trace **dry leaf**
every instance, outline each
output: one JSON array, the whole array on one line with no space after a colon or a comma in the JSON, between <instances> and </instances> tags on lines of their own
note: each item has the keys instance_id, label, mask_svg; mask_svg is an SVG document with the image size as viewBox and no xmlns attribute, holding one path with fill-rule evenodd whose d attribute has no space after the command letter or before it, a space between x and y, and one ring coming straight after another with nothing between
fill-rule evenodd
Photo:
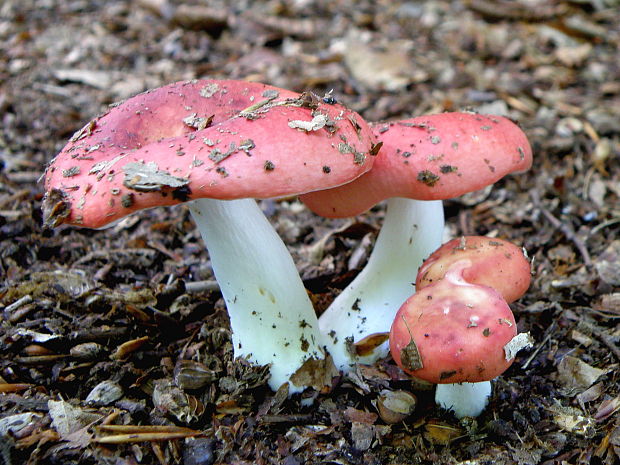
<instances>
[{"instance_id":1,"label":"dry leaf","mask_svg":"<svg viewBox=\"0 0 620 465\"><path fill-rule=\"evenodd\" d=\"M447 445L454 440L462 436L464 432L460 429L447 423L430 420L425 426L424 437L430 442L437 444Z\"/></svg>"},{"instance_id":2,"label":"dry leaf","mask_svg":"<svg viewBox=\"0 0 620 465\"><path fill-rule=\"evenodd\" d=\"M601 279L610 285L615 286L620 286L620 240L614 240L609 245L598 257L595 261L595 267Z\"/></svg>"},{"instance_id":3,"label":"dry leaf","mask_svg":"<svg viewBox=\"0 0 620 465\"><path fill-rule=\"evenodd\" d=\"M413 82L421 82L427 79L428 75L425 71L413 66L411 57L407 54L408 43L404 41L393 42L382 44L382 47L374 47L365 42L363 34L355 32L349 33L345 42L345 51L344 55L345 63L354 78L365 87L369 89L395 91L401 90Z\"/></svg>"},{"instance_id":4,"label":"dry leaf","mask_svg":"<svg viewBox=\"0 0 620 465\"><path fill-rule=\"evenodd\" d=\"M331 387L333 378L338 376L339 373L334 364L332 357L328 355L325 359L320 360L314 359L309 359L290 377L290 381L296 386L303 386L312 387L319 391L326 387Z\"/></svg>"},{"instance_id":5,"label":"dry leaf","mask_svg":"<svg viewBox=\"0 0 620 465\"><path fill-rule=\"evenodd\" d=\"M148 335L143 337L128 341L120 345L117 349L110 357L113 360L123 360L127 358L131 353L139 349L144 343L148 341Z\"/></svg>"},{"instance_id":6,"label":"dry leaf","mask_svg":"<svg viewBox=\"0 0 620 465\"><path fill-rule=\"evenodd\" d=\"M63 400L57 401L50 400L48 403L49 413L52 420L52 425L60 435L61 439L70 443L70 447L83 448L87 446L91 441L92 435L89 431L91 425L95 422L100 420L104 417L98 414L89 412L77 407L72 406L71 404Z\"/></svg>"},{"instance_id":7,"label":"dry leaf","mask_svg":"<svg viewBox=\"0 0 620 465\"><path fill-rule=\"evenodd\" d=\"M356 355L363 357L372 354L376 348L380 346L389 339L389 332L382 333L374 333L367 336L352 345L354 346Z\"/></svg>"},{"instance_id":8,"label":"dry leaf","mask_svg":"<svg viewBox=\"0 0 620 465\"><path fill-rule=\"evenodd\" d=\"M344 416L347 421L354 422L372 424L377 420L378 416L376 413L366 411L353 408L348 406L344 412Z\"/></svg>"},{"instance_id":9,"label":"dry leaf","mask_svg":"<svg viewBox=\"0 0 620 465\"><path fill-rule=\"evenodd\" d=\"M592 437L595 433L595 428L596 424L593 418L583 416L582 412L575 408L562 406L556 399L556 403L548 409L553 413L553 421L562 429L567 432L587 437Z\"/></svg>"},{"instance_id":10,"label":"dry leaf","mask_svg":"<svg viewBox=\"0 0 620 465\"><path fill-rule=\"evenodd\" d=\"M598 421L602 421L608 418L620 409L620 396L619 396L612 399L608 399L602 402L599 406L596 413L594 415L594 419Z\"/></svg>"},{"instance_id":11,"label":"dry leaf","mask_svg":"<svg viewBox=\"0 0 620 465\"><path fill-rule=\"evenodd\" d=\"M375 428L373 425L361 422L352 422L351 427L351 437L353 444L354 448L359 451L364 451L370 448L375 437Z\"/></svg>"},{"instance_id":12,"label":"dry leaf","mask_svg":"<svg viewBox=\"0 0 620 465\"><path fill-rule=\"evenodd\" d=\"M584 390L588 388L598 380L603 375L608 371L593 367L575 357L569 356L565 356L558 365L558 379L566 388Z\"/></svg>"},{"instance_id":13,"label":"dry leaf","mask_svg":"<svg viewBox=\"0 0 620 465\"><path fill-rule=\"evenodd\" d=\"M106 380L101 382L94 387L88 395L85 401L87 404L98 405L108 405L121 398L123 394L123 390L119 384L110 380Z\"/></svg>"},{"instance_id":14,"label":"dry leaf","mask_svg":"<svg viewBox=\"0 0 620 465\"><path fill-rule=\"evenodd\" d=\"M158 410L165 414L169 414L174 416L180 421L184 423L190 423L196 420L203 414L205 409L203 404L194 396L185 393L170 380L165 379L155 381L152 397L153 403Z\"/></svg>"},{"instance_id":15,"label":"dry leaf","mask_svg":"<svg viewBox=\"0 0 620 465\"><path fill-rule=\"evenodd\" d=\"M9 433L13 435L18 433L24 428L41 418L40 414L32 412L28 412L19 414L10 415L0 419L0 437L7 436Z\"/></svg>"}]
</instances>

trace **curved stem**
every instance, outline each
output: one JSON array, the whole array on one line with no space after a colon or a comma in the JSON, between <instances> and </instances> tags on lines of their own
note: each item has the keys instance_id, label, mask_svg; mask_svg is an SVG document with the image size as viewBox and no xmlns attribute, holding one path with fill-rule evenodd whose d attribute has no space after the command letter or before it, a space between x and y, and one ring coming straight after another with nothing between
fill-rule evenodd
<instances>
[{"instance_id":1,"label":"curved stem","mask_svg":"<svg viewBox=\"0 0 620 465\"><path fill-rule=\"evenodd\" d=\"M199 199L189 204L192 215L208 248L214 273L217 279L229 313L235 357L247 357L253 362L260 365L271 364L270 386L275 390L284 383L310 358L323 359L317 317L294 263L286 247L254 200L248 199L225 201L209 199ZM290 392L299 391L304 388L291 386Z\"/></svg>"},{"instance_id":2,"label":"curved stem","mask_svg":"<svg viewBox=\"0 0 620 465\"><path fill-rule=\"evenodd\" d=\"M438 405L447 410L452 410L457 418L462 418L466 416L473 417L479 416L486 406L492 390L490 381L481 381L483 382L471 383L447 384L438 384L436 389L435 400Z\"/></svg>"},{"instance_id":3,"label":"curved stem","mask_svg":"<svg viewBox=\"0 0 620 465\"><path fill-rule=\"evenodd\" d=\"M383 226L379 234L367 265L319 318L319 326L322 333L327 336L327 349L339 369L346 371L356 362L370 363L388 354L387 342L374 350L372 354L362 357L353 356L348 349L352 341L356 342L370 334L388 332L397 311L405 300L414 293L414 285L418 270L424 259L441 244L444 221L442 205L441 201L422 201L400 198L393 198L388 201L388 207Z\"/></svg>"}]
</instances>

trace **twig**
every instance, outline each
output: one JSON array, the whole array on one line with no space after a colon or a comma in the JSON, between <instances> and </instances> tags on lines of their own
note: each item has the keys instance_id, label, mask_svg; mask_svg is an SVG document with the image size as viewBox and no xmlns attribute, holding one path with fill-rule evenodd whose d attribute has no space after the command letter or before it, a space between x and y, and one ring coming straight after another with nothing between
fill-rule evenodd
<instances>
[{"instance_id":1,"label":"twig","mask_svg":"<svg viewBox=\"0 0 620 465\"><path fill-rule=\"evenodd\" d=\"M581 324L586 328L604 344L608 347L610 351L614 354L616 358L620 361L620 350L616 344L605 334L592 324L583 321L579 324Z\"/></svg>"},{"instance_id":2,"label":"twig","mask_svg":"<svg viewBox=\"0 0 620 465\"><path fill-rule=\"evenodd\" d=\"M23 199L27 197L30 193L30 189L22 189L10 195L0 197L0 208L3 208L12 203Z\"/></svg>"},{"instance_id":3,"label":"twig","mask_svg":"<svg viewBox=\"0 0 620 465\"><path fill-rule=\"evenodd\" d=\"M32 384L20 383L0 383L0 393L16 392L28 389L33 386Z\"/></svg>"},{"instance_id":4,"label":"twig","mask_svg":"<svg viewBox=\"0 0 620 465\"><path fill-rule=\"evenodd\" d=\"M7 314L12 312L16 310L22 306L30 303L34 300L33 299L31 295L24 295L24 296L20 298L11 304L7 305L4 309L4 310Z\"/></svg>"},{"instance_id":5,"label":"twig","mask_svg":"<svg viewBox=\"0 0 620 465\"><path fill-rule=\"evenodd\" d=\"M543 347L550 339L555 329L556 322L554 321L547 331L546 335L537 347L526 361L522 366L522 369L526 369Z\"/></svg>"},{"instance_id":6,"label":"twig","mask_svg":"<svg viewBox=\"0 0 620 465\"><path fill-rule=\"evenodd\" d=\"M261 415L260 420L263 423L306 423L312 420L312 414L277 414L275 415L271 414Z\"/></svg>"},{"instance_id":7,"label":"twig","mask_svg":"<svg viewBox=\"0 0 620 465\"><path fill-rule=\"evenodd\" d=\"M95 442L109 444L116 444L151 441L160 441L176 439L197 436L203 434L199 431L190 429L185 427L148 425L144 426L136 425L101 425L96 428L98 435L92 440Z\"/></svg>"},{"instance_id":8,"label":"twig","mask_svg":"<svg viewBox=\"0 0 620 465\"><path fill-rule=\"evenodd\" d=\"M148 258L153 258L159 252L153 249L137 248L127 248L125 249L99 250L86 254L72 264L75 265L80 265L94 260L103 259L111 259L111 256L115 255L124 256L134 255L141 256L139 255L145 256Z\"/></svg>"},{"instance_id":9,"label":"twig","mask_svg":"<svg viewBox=\"0 0 620 465\"><path fill-rule=\"evenodd\" d=\"M182 349L179 357L181 360L184 359L186 351L189 345L194 339L195 337L199 332L201 328L197 327L193 332L185 344Z\"/></svg>"},{"instance_id":10,"label":"twig","mask_svg":"<svg viewBox=\"0 0 620 465\"><path fill-rule=\"evenodd\" d=\"M543 206L539 195L537 191L533 189L530 192L530 196L536 208L537 207L554 228L558 229L565 235L568 240L572 241L582 256L584 263L588 268L592 266L592 263L590 255L584 242L580 238L579 239L570 225L562 222L558 219L548 210Z\"/></svg>"},{"instance_id":11,"label":"twig","mask_svg":"<svg viewBox=\"0 0 620 465\"><path fill-rule=\"evenodd\" d=\"M61 354L55 354L51 355L27 356L22 356L14 357L13 360L19 364L27 365L31 365L48 364L55 363L60 360L67 358L67 355Z\"/></svg>"},{"instance_id":12,"label":"twig","mask_svg":"<svg viewBox=\"0 0 620 465\"><path fill-rule=\"evenodd\" d=\"M620 217L616 217L606 221L598 224L597 226L593 227L589 234L589 236L591 236L595 234L600 230L618 223L620 223Z\"/></svg>"},{"instance_id":13,"label":"twig","mask_svg":"<svg viewBox=\"0 0 620 465\"><path fill-rule=\"evenodd\" d=\"M207 291L219 291L219 286L216 280L205 280L203 281L186 282L185 285L186 292L191 293L199 293Z\"/></svg>"}]
</instances>

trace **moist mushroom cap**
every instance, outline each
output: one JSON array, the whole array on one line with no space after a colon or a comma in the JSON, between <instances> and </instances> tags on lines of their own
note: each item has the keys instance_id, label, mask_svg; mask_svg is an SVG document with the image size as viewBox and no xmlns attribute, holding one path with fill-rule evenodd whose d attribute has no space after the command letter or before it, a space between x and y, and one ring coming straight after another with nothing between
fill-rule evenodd
<instances>
[{"instance_id":1,"label":"moist mushroom cap","mask_svg":"<svg viewBox=\"0 0 620 465\"><path fill-rule=\"evenodd\" d=\"M98 228L140 209L163 205L170 205L205 197L220 199L265 198L292 195L337 186L355 179L371 167L372 158L366 156L375 143L372 131L357 114L338 104L327 104L310 94L299 94L261 84L238 81L198 80L171 84L136 96L114 107L82 128L50 164L45 175L44 219L47 225L54 226L63 223Z\"/></svg>"},{"instance_id":2,"label":"moist mushroom cap","mask_svg":"<svg viewBox=\"0 0 620 465\"><path fill-rule=\"evenodd\" d=\"M500 294L488 286L467 283L459 279L455 280L448 274L445 278L420 290L406 301L397 313L390 334L390 349L395 362L405 371L421 379L434 383L445 383L478 382L490 380L500 375L512 364L513 359L506 360L504 348L518 333L512 312Z\"/></svg>"},{"instance_id":3,"label":"moist mushroom cap","mask_svg":"<svg viewBox=\"0 0 620 465\"><path fill-rule=\"evenodd\" d=\"M394 122L373 124L373 130L382 145L371 170L355 181L338 188L302 195L302 200L315 213L328 217L339 217L352 216L363 212L382 200L393 197L401 197L422 200L443 200L480 189L497 181L509 173L526 171L532 165L532 150L523 131L509 119L503 117L470 113L445 113L418 117Z\"/></svg>"},{"instance_id":4,"label":"moist mushroom cap","mask_svg":"<svg viewBox=\"0 0 620 465\"><path fill-rule=\"evenodd\" d=\"M508 241L500 239L480 236L465 236L447 242L429 256L421 267L418 273L415 286L419 290L442 279L449 268L456 261L468 259L472 262L471 266L463 270L463 279L470 283L487 285L498 291L509 304L525 294L531 282L530 264L521 249Z\"/></svg>"}]
</instances>

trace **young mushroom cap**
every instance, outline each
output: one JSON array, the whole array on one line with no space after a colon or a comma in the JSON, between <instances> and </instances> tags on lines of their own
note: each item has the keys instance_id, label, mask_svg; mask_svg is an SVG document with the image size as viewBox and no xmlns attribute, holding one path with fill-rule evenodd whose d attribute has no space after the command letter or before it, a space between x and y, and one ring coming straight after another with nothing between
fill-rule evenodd
<instances>
[{"instance_id":1,"label":"young mushroom cap","mask_svg":"<svg viewBox=\"0 0 620 465\"><path fill-rule=\"evenodd\" d=\"M485 408L491 393L490 380L503 372L512 362L518 351L533 344L527 333L516 334L516 324L511 311L500 293L484 284L467 282L465 276L467 272L478 267L474 260L480 260L489 267L494 265L484 254L470 252L456 256L449 256L442 264L446 267L433 282L423 287L401 307L393 323L390 338L390 347L394 359L401 368L415 376L438 384L435 394L435 400L438 405L453 412L457 418L478 416ZM469 275L480 282L489 279L491 275L473 272ZM506 280L506 272L510 267L500 262L498 266L505 272L499 275ZM443 246L444 255L451 248Z\"/></svg>"},{"instance_id":2,"label":"young mushroom cap","mask_svg":"<svg viewBox=\"0 0 620 465\"><path fill-rule=\"evenodd\" d=\"M471 260L471 265L463 270L463 279L469 283L490 286L501 294L508 304L520 298L527 290L531 281L530 264L522 249L508 241L500 239L481 236L465 236L447 242L429 256L425 261L418 273L415 285L418 291L442 279L452 264L463 259Z\"/></svg>"},{"instance_id":3,"label":"young mushroom cap","mask_svg":"<svg viewBox=\"0 0 620 465\"><path fill-rule=\"evenodd\" d=\"M375 136L360 116L338 104L327 104L310 94L298 94L262 84L237 81L196 80L171 84L136 96L112 108L76 133L48 167L45 177L44 215L46 224L53 226L63 223L99 228L134 211L155 206L170 205L205 197L218 199L265 198L292 195L337 186L355 179L371 167L373 158L366 156L373 146Z\"/></svg>"},{"instance_id":4,"label":"young mushroom cap","mask_svg":"<svg viewBox=\"0 0 620 465\"><path fill-rule=\"evenodd\" d=\"M439 200L451 198L480 189L497 181L508 174L528 170L532 163L532 151L525 135L518 126L507 118L470 113L446 113L418 117L395 122L374 124L373 129L379 140L383 143L371 170L356 180L338 188L309 193L300 198L314 212L326 217L340 217L353 216L363 212L382 200L393 197L401 197L422 200Z\"/></svg>"},{"instance_id":5,"label":"young mushroom cap","mask_svg":"<svg viewBox=\"0 0 620 465\"><path fill-rule=\"evenodd\" d=\"M418 291L401 306L392 325L390 336L390 349L395 362L406 372L424 380L437 384L488 381L503 373L514 361L513 357L508 358L504 348L517 334L515 319L508 305L499 293L488 286L467 283L463 278L463 271L472 264L470 260L464 259L452 264L443 279Z\"/></svg>"}]
</instances>

